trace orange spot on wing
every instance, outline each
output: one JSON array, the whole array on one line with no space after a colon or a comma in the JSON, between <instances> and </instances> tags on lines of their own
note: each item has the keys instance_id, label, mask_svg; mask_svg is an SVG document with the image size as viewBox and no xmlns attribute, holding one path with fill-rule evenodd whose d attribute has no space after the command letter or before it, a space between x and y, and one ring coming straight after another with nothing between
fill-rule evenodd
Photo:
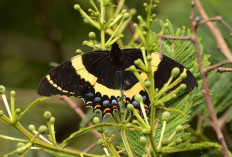
<instances>
[{"instance_id":1,"label":"orange spot on wing","mask_svg":"<svg viewBox=\"0 0 232 157\"><path fill-rule=\"evenodd\" d=\"M93 102L92 101L89 101L85 104L89 104Z\"/></svg>"},{"instance_id":2,"label":"orange spot on wing","mask_svg":"<svg viewBox=\"0 0 232 157\"><path fill-rule=\"evenodd\" d=\"M145 103L144 106L145 108L149 108L148 107Z\"/></svg>"},{"instance_id":3,"label":"orange spot on wing","mask_svg":"<svg viewBox=\"0 0 232 157\"><path fill-rule=\"evenodd\" d=\"M110 108L106 108L103 112L105 113L106 112L110 110Z\"/></svg>"},{"instance_id":4,"label":"orange spot on wing","mask_svg":"<svg viewBox=\"0 0 232 157\"><path fill-rule=\"evenodd\" d=\"M118 109L117 106L113 106L113 108Z\"/></svg>"},{"instance_id":5,"label":"orange spot on wing","mask_svg":"<svg viewBox=\"0 0 232 157\"><path fill-rule=\"evenodd\" d=\"M99 107L100 107L102 106L98 104L93 108L95 109Z\"/></svg>"},{"instance_id":6,"label":"orange spot on wing","mask_svg":"<svg viewBox=\"0 0 232 157\"><path fill-rule=\"evenodd\" d=\"M140 110L138 109L135 110L140 114Z\"/></svg>"}]
</instances>

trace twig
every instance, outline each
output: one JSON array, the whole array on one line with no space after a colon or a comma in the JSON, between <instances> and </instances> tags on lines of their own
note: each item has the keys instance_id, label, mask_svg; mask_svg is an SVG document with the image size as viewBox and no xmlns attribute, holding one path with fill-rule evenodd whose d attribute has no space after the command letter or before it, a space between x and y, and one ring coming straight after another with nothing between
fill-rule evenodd
<instances>
[{"instance_id":1,"label":"twig","mask_svg":"<svg viewBox=\"0 0 232 157\"><path fill-rule=\"evenodd\" d=\"M81 110L79 106L69 98L65 96L60 96L60 99L64 101L78 114L82 120L85 119L85 113ZM95 130L92 130L92 134L93 133L95 137L99 138L101 137L99 133ZM90 122L88 122L88 126L90 126L93 124Z\"/></svg>"},{"instance_id":2,"label":"twig","mask_svg":"<svg viewBox=\"0 0 232 157\"><path fill-rule=\"evenodd\" d=\"M223 20L221 16L217 16L215 17L203 20L202 20L198 23L201 24L208 22L212 22L210 21L214 22L213 21L221 22L231 33L232 31L232 27L230 27L230 25Z\"/></svg>"},{"instance_id":3,"label":"twig","mask_svg":"<svg viewBox=\"0 0 232 157\"><path fill-rule=\"evenodd\" d=\"M211 72L210 71L218 68L227 64L232 64L232 61L226 60L228 61L225 61L218 63L214 65L209 66L205 69L205 73Z\"/></svg>"},{"instance_id":4,"label":"twig","mask_svg":"<svg viewBox=\"0 0 232 157\"><path fill-rule=\"evenodd\" d=\"M88 153L86 152L88 152L94 148L94 147L98 145L98 143L94 143L90 145L82 152Z\"/></svg>"},{"instance_id":5,"label":"twig","mask_svg":"<svg viewBox=\"0 0 232 157\"><path fill-rule=\"evenodd\" d=\"M229 153L224 137L221 130L219 126L219 122L217 118L217 116L210 97L209 88L207 78L201 57L198 43L197 28L198 23L194 19L195 14L194 13L194 9L195 5L197 6L199 11L202 15L204 19L208 19L208 18L200 4L199 0L192 0L191 14L190 18L193 34L192 42L193 42L196 52L196 54L200 70L201 75L203 82L203 93L206 104L207 107L211 118L213 123L214 129L217 135L217 137L220 142L222 147L221 150L223 154L225 157L229 157L230 156ZM223 48L227 47L228 48L226 44L225 43L221 43L225 45L221 48L221 49L224 54L228 56L226 57L231 61L232 61L232 57L230 53L230 51L224 51L225 49ZM210 25L212 33L214 34L215 32L221 36L220 31L219 33L218 29L215 29L213 25ZM224 41L223 37L222 39L216 41L224 42L222 41ZM216 36L214 37L218 39L218 36ZM210 24L212 23L208 23L206 24ZM213 31L212 29L213 27Z\"/></svg>"},{"instance_id":6,"label":"twig","mask_svg":"<svg viewBox=\"0 0 232 157\"><path fill-rule=\"evenodd\" d=\"M158 35L159 40L160 54L161 58L162 56L162 52L163 48L162 43L162 39L169 40L192 40L192 36L186 36L182 37L174 36L168 36L161 34Z\"/></svg>"},{"instance_id":7,"label":"twig","mask_svg":"<svg viewBox=\"0 0 232 157\"><path fill-rule=\"evenodd\" d=\"M226 72L232 72L232 68L217 68L217 71L221 73Z\"/></svg>"},{"instance_id":8,"label":"twig","mask_svg":"<svg viewBox=\"0 0 232 157\"><path fill-rule=\"evenodd\" d=\"M231 52L222 36L219 30L216 25L215 25L211 22L207 22L206 24L213 35L218 44L218 47L221 51L228 59L228 60L232 61L232 56ZM200 1L199 0L195 0L195 4L198 10L198 11L203 19L204 20L209 20L208 16L201 5ZM224 22L223 24L225 24Z\"/></svg>"}]
</instances>

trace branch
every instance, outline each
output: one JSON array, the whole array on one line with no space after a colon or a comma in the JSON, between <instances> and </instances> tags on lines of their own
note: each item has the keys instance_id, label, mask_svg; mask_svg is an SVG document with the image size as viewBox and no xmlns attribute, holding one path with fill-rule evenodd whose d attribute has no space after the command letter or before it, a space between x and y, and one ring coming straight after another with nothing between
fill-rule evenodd
<instances>
[{"instance_id":1,"label":"branch","mask_svg":"<svg viewBox=\"0 0 232 157\"><path fill-rule=\"evenodd\" d=\"M214 65L209 66L205 69L205 73L207 73L213 70L218 68L227 64L232 64L232 61L226 60L228 61L225 61L218 63Z\"/></svg>"},{"instance_id":2,"label":"branch","mask_svg":"<svg viewBox=\"0 0 232 157\"><path fill-rule=\"evenodd\" d=\"M222 146L221 151L225 157L230 157L228 149L223 135L220 127L219 126L219 121L218 121L216 113L211 100L210 95L208 83L207 78L207 73L205 73L205 68L204 70L203 64L200 53L198 42L197 30L198 22L194 20L195 15L194 13L194 9L195 5L197 6L200 13L204 19L208 19L208 18L200 4L199 0L192 0L191 14L190 18L193 34L192 42L193 42L196 52L196 54L200 70L201 75L203 82L203 93L207 108L208 108L209 113L212 120L213 125L218 139L220 141L221 145ZM212 24L213 23L206 23L211 25L208 25L208 26L212 33L215 33L219 36L215 36L215 40L216 38L218 42L223 42L224 40L221 35L218 29L215 28ZM232 57L229 51L223 51L226 49L222 49L224 54L227 55L228 59L231 61L232 61ZM227 47L226 43L220 43L223 44L223 48Z\"/></svg>"},{"instance_id":3,"label":"branch","mask_svg":"<svg viewBox=\"0 0 232 157\"><path fill-rule=\"evenodd\" d=\"M232 68L217 68L217 71L221 73L226 72L232 72Z\"/></svg>"},{"instance_id":4,"label":"branch","mask_svg":"<svg viewBox=\"0 0 232 157\"><path fill-rule=\"evenodd\" d=\"M212 22L208 22L209 20L208 16L201 5L200 1L199 0L195 0L195 2L194 2L198 10L198 11L203 19L204 20L208 21L207 22L206 24L214 37L216 40L218 44L218 47L221 51L227 58L228 60L232 61L232 56L231 52L222 36L219 30L216 25L215 26ZM229 25L227 23L221 22L225 25Z\"/></svg>"},{"instance_id":5,"label":"branch","mask_svg":"<svg viewBox=\"0 0 232 157\"><path fill-rule=\"evenodd\" d=\"M65 96L60 96L60 99L64 101L78 114L82 120L85 119L85 113L81 110L79 106L69 98ZM93 133L95 137L99 138L101 137L99 133L95 130L92 130L92 134ZM90 126L93 124L90 122L88 122L88 126Z\"/></svg>"},{"instance_id":6,"label":"branch","mask_svg":"<svg viewBox=\"0 0 232 157\"><path fill-rule=\"evenodd\" d=\"M200 21L199 24L203 24L204 23L216 21L217 22L221 22L232 34L232 27L230 27L230 25L223 20L221 16L217 16L215 17L203 20Z\"/></svg>"}]
</instances>

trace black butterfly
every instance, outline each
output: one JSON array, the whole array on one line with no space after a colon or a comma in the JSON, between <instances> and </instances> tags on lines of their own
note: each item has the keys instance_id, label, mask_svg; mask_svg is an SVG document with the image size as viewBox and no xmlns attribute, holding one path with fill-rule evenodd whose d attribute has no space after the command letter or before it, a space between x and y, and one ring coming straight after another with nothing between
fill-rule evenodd
<instances>
[{"instance_id":1,"label":"black butterfly","mask_svg":"<svg viewBox=\"0 0 232 157\"><path fill-rule=\"evenodd\" d=\"M42 80L38 88L38 94L45 96L59 95L76 96L84 99L87 106L92 106L94 111L100 108L103 118L106 113L111 113L113 116L113 109L120 109L119 102L119 97L121 97L120 89L124 91L125 101L126 104L131 103L135 106L136 110L140 113L140 106L134 99L134 95L140 93L143 97L144 105L146 109L149 109L149 101L147 94L142 86L132 72L124 70L134 64L135 60L143 58L140 49L120 49L117 43L114 43L110 51L95 51L76 56L62 63L47 74ZM163 56L162 60L160 59L160 55L156 53L152 53L152 68L155 78L155 88L160 89L168 80L174 67L178 67L182 71L187 68L167 56ZM197 81L191 72L187 69L187 78L181 82L187 84L187 92L197 87ZM145 81L146 77L145 73L140 73L141 76Z\"/></svg>"}]
</instances>

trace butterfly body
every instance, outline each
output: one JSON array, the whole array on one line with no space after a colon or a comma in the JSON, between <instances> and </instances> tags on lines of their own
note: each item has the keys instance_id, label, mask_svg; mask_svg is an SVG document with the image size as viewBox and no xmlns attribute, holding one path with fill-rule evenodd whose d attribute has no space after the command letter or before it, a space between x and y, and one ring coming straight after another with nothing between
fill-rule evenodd
<instances>
[{"instance_id":1,"label":"butterfly body","mask_svg":"<svg viewBox=\"0 0 232 157\"><path fill-rule=\"evenodd\" d=\"M40 83L38 90L39 95L47 96L58 95L75 96L83 98L87 106L92 106L94 110L100 109L104 117L107 112L113 114L114 109L119 109L119 97L121 97L121 90L123 91L125 98L125 103L132 103L140 113L140 105L134 101L134 95L141 94L144 99L145 108L149 110L149 100L143 87L133 73L129 71L124 70L134 64L134 61L138 59L143 59L141 51L138 49L125 49L121 50L115 42L110 51L95 51L76 56L62 63L47 74ZM155 80L155 87L159 89L166 83L170 76L172 68L177 67L182 71L187 68L168 57L164 56L161 61L159 54L155 53L152 53L152 72L154 72ZM191 90L197 86L196 80L189 70L187 70L187 78L183 81L181 81L187 85L187 90ZM147 78L146 73L140 73L141 79L146 80Z\"/></svg>"}]
</instances>

